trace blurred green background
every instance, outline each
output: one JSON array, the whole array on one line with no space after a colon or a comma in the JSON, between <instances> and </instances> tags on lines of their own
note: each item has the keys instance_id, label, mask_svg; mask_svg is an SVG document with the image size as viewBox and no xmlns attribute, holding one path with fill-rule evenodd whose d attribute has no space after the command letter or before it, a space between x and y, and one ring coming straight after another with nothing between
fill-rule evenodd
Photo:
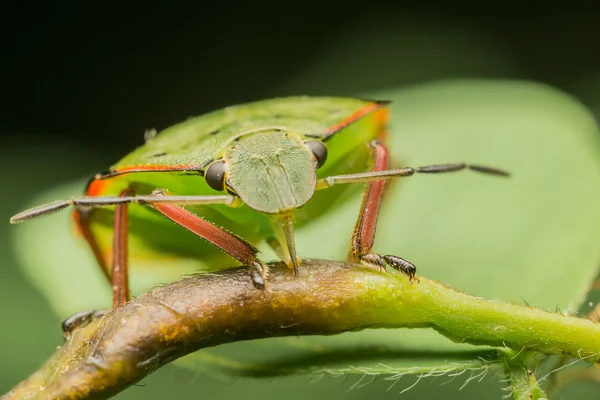
<instances>
[{"instance_id":1,"label":"blurred green background","mask_svg":"<svg viewBox=\"0 0 600 400\"><path fill-rule=\"evenodd\" d=\"M284 94L347 95L446 78L513 78L545 82L575 96L595 112L600 114L600 53L594 51L600 32L593 10L555 8L528 10L517 3L462 13L460 5L440 3L435 7L412 4L369 10L351 6L341 9L308 6L256 9L217 4L186 7L169 4L103 8L86 5L70 7L41 3L34 5L13 4L4 14L3 98L0 147L4 194L0 215L1 252L5 261L0 274L0 312L4 319L0 352L0 394L31 373L61 342L59 319L18 269L11 246L12 231L7 219L43 190L99 172L142 142L144 129L166 127L187 117L231 104ZM157 399L175 395L179 398L309 398L396 398L401 388L381 379L364 379L362 387L351 389L361 376L333 379L288 378L223 381L169 365L117 397L124 399ZM458 398L501 397L500 384L491 378L458 391L465 379L438 378L416 386L403 397L420 398L445 396ZM591 384L578 387L580 394L598 395L598 387ZM416 378L403 378L405 388ZM567 387L564 398L574 396Z\"/></svg>"}]
</instances>

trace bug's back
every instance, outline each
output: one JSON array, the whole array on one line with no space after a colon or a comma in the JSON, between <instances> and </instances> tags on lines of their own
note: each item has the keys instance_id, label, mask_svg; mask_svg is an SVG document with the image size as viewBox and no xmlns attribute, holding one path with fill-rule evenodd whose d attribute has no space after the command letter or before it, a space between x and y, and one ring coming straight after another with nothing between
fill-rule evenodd
<instances>
[{"instance_id":1,"label":"bug's back","mask_svg":"<svg viewBox=\"0 0 600 400\"><path fill-rule=\"evenodd\" d=\"M387 118L385 103L352 98L318 97L289 97L261 101L230 107L188 120L164 130L115 164L105 173L101 174L91 181L87 189L88 196L115 195L132 183L136 194L148 194L157 188L167 189L172 194L211 195L219 194L205 183L203 173L209 163L222 157L225 151L239 137L268 130L281 130L293 132L305 139L318 139L326 142L329 152L328 161L318 172L318 177L332 174L364 171L368 166L367 142L381 134ZM231 260L222 252L144 206L130 205L130 248L131 268L135 273L136 265L156 265L165 270L164 260L198 260L190 270L221 264L225 266L232 265ZM185 207L191 211L255 244L266 238L272 231L264 216L246 206L239 208L217 205ZM331 203L351 188L337 187L326 191L316 192L312 199L297 211L298 226L327 211ZM110 263L112 240L112 208L95 209L91 216L91 227L96 233Z\"/></svg>"}]
</instances>

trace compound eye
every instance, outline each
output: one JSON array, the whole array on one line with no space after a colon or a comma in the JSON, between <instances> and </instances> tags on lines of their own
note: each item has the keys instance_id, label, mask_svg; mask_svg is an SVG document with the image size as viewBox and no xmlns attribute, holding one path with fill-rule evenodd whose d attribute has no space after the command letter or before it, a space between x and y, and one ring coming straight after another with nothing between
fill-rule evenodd
<instances>
[{"instance_id":1,"label":"compound eye","mask_svg":"<svg viewBox=\"0 0 600 400\"><path fill-rule=\"evenodd\" d=\"M316 159L318 164L317 168L320 168L326 162L328 153L327 149L324 143L320 141L316 140L309 140L303 143L307 148L311 150Z\"/></svg>"},{"instance_id":2,"label":"compound eye","mask_svg":"<svg viewBox=\"0 0 600 400\"><path fill-rule=\"evenodd\" d=\"M225 179L226 165L224 160L218 160L210 165L206 170L204 176L206 181L209 186L215 190L220 191L224 191L225 187L224 183Z\"/></svg>"}]
</instances>

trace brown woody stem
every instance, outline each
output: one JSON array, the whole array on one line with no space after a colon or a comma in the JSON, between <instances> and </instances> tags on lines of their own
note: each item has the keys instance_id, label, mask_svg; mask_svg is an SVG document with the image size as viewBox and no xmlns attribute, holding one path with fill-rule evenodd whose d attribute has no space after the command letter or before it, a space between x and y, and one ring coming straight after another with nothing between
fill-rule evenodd
<instances>
[{"instance_id":1,"label":"brown woody stem","mask_svg":"<svg viewBox=\"0 0 600 400\"><path fill-rule=\"evenodd\" d=\"M363 266L336 262L304 259L298 278L283 263L272 264L267 289L263 291L254 288L246 268L232 269L218 273L198 275L157 288L132 300L105 316L74 332L70 339L36 372L0 399L105 399L135 383L164 364L199 349L235 341L280 336L303 335L325 335L371 328L399 328L432 327L454 341L573 356L597 363L600 358L600 325L588 320L517 305L481 299L454 290L440 283L420 277L420 282L410 285L407 276L396 272L382 273Z\"/></svg>"}]
</instances>

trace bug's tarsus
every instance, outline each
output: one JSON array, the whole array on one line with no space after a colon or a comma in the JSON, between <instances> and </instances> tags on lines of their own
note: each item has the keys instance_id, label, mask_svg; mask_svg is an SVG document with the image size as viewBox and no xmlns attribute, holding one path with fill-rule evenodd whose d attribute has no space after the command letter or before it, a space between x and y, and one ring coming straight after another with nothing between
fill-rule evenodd
<instances>
[{"instance_id":1,"label":"bug's tarsus","mask_svg":"<svg viewBox=\"0 0 600 400\"><path fill-rule=\"evenodd\" d=\"M359 259L361 263L369 266L381 272L385 272L386 266L386 264L383 258L379 254L373 253L369 253L359 257Z\"/></svg>"},{"instance_id":2,"label":"bug's tarsus","mask_svg":"<svg viewBox=\"0 0 600 400\"><path fill-rule=\"evenodd\" d=\"M408 277L411 285L416 281L421 281L415 276L417 270L415 265L409 261L403 258L397 256L389 255L382 256L376 253L370 253L359 257L360 262L365 265L375 269L381 272L386 272L386 265L402 273Z\"/></svg>"},{"instance_id":3,"label":"bug's tarsus","mask_svg":"<svg viewBox=\"0 0 600 400\"><path fill-rule=\"evenodd\" d=\"M419 283L419 279L415 276L416 272L416 268L414 264L407 260L397 256L391 255L386 255L382 257L388 265L394 269L399 271L408 276L411 285L415 280Z\"/></svg>"},{"instance_id":4,"label":"bug's tarsus","mask_svg":"<svg viewBox=\"0 0 600 400\"><path fill-rule=\"evenodd\" d=\"M249 271L254 287L262 291L265 287L265 283L267 279L268 275L268 269L266 265L264 265L258 261L254 261L256 262L251 263Z\"/></svg>"},{"instance_id":5,"label":"bug's tarsus","mask_svg":"<svg viewBox=\"0 0 600 400\"><path fill-rule=\"evenodd\" d=\"M111 310L102 309L100 310L85 310L74 314L65 319L61 324L61 327L63 331L63 334L65 341L76 329L81 328L87 325L95 319L100 318L108 314Z\"/></svg>"}]
</instances>

